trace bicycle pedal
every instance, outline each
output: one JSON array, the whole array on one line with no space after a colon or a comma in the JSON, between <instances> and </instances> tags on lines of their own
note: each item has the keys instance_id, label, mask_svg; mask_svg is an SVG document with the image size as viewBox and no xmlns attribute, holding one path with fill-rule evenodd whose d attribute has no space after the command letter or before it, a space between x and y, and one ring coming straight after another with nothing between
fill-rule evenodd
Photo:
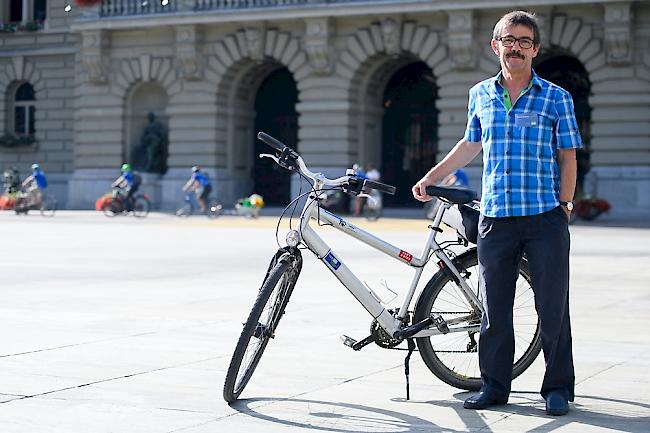
<instances>
[{"instance_id":1,"label":"bicycle pedal","mask_svg":"<svg viewBox=\"0 0 650 433\"><path fill-rule=\"evenodd\" d=\"M341 339L344 345L351 348L357 343L357 340L345 335L341 335L340 339Z\"/></svg>"},{"instance_id":2,"label":"bicycle pedal","mask_svg":"<svg viewBox=\"0 0 650 433\"><path fill-rule=\"evenodd\" d=\"M450 332L448 325L441 315L436 313L432 313L430 318L434 321L433 322L436 327L442 334L446 334Z\"/></svg>"}]
</instances>

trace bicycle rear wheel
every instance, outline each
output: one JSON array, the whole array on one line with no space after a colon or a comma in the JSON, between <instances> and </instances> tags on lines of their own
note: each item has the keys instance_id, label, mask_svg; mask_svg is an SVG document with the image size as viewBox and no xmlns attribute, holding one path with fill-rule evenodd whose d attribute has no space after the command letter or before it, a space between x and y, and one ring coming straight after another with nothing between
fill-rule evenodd
<instances>
[{"instance_id":1,"label":"bicycle rear wheel","mask_svg":"<svg viewBox=\"0 0 650 433\"><path fill-rule=\"evenodd\" d=\"M249 381L270 339L275 337L275 333L280 319L284 312L301 270L302 260L298 249L285 249L279 251L273 259L253 307L241 333L228 369L224 385L223 396L226 402L231 403L237 399Z\"/></svg>"},{"instance_id":2,"label":"bicycle rear wheel","mask_svg":"<svg viewBox=\"0 0 650 433\"><path fill-rule=\"evenodd\" d=\"M425 363L434 375L449 385L466 390L479 390L481 386L480 371L478 363L479 331L460 332L417 338L418 348ZM513 370L513 378L517 377L531 365L541 350L540 330L527 262L525 257L520 264L519 276L517 280L513 312L515 347ZM449 272L439 272L427 284L417 304L414 316L414 324L429 317L432 312L437 312L448 322L451 332L456 327L481 325L481 313L471 306ZM478 280L478 258L476 249L472 249L457 257L456 264L469 286L480 299Z\"/></svg>"}]
</instances>

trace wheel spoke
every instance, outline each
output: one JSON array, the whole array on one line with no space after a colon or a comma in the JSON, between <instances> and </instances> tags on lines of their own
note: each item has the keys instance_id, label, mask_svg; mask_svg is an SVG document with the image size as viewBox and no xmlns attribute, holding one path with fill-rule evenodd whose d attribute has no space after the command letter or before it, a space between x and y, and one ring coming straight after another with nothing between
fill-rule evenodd
<instances>
[{"instance_id":1,"label":"wheel spoke","mask_svg":"<svg viewBox=\"0 0 650 433\"><path fill-rule=\"evenodd\" d=\"M478 358L479 333L456 332L452 334L440 335L438 334L418 339L421 354L425 362L434 374L447 383L460 388L475 390L480 388L480 373ZM524 261L515 288L513 310L513 319L515 351L513 375L517 375L530 365L539 352L540 348L538 323L534 300L534 294ZM447 276L444 280L432 279L436 285L430 289L431 294L415 314L415 320L422 320L433 312L441 314L452 330L456 327L478 324L480 320L480 312L474 310L460 288ZM475 289L479 286L478 277L478 262L475 252L457 257L470 276L464 280L480 300L480 292Z\"/></svg>"}]
</instances>

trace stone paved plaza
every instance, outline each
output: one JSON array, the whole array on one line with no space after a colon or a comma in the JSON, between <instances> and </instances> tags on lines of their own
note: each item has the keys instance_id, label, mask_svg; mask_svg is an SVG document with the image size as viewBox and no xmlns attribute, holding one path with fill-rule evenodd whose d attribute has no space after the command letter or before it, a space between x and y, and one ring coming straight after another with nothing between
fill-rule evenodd
<instances>
[{"instance_id":1,"label":"stone paved plaza","mask_svg":"<svg viewBox=\"0 0 650 433\"><path fill-rule=\"evenodd\" d=\"M381 432L593 432L616 431L643 433L650 431L650 229L580 224L571 228L573 240L571 303L577 383L575 404L567 417L547 417L538 391L543 373L542 356L514 384L510 404L497 409L477 412L462 409L462 401L468 394L447 386L430 374L417 353L412 357L411 401L404 400L403 352L381 350L374 344L357 353L339 343L341 334L365 338L370 321L366 313L311 254L306 252L302 275L277 333L240 400L230 408L221 397L225 372L242 324L250 309L274 245L275 217L263 217L256 221L227 217L211 221L198 216L183 220L157 213L141 221L129 216L111 219L91 212L60 212L50 219L35 215L20 218L6 211L0 214L2 280L0 368L0 432L5 433L130 433ZM325 228L325 234L344 261L375 289L382 286L378 273L391 289L401 293L412 271ZM419 252L427 231L425 220L384 219L371 226L379 235L409 251Z\"/></svg>"}]
</instances>

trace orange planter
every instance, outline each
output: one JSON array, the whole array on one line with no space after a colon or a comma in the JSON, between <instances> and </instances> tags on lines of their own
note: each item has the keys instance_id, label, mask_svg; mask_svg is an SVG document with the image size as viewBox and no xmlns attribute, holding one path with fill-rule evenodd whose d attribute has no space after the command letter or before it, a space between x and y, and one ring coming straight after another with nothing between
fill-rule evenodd
<instances>
[{"instance_id":1,"label":"orange planter","mask_svg":"<svg viewBox=\"0 0 650 433\"><path fill-rule=\"evenodd\" d=\"M95 209L98 211L102 211L104 206L110 202L112 198L112 197L111 193L108 193L98 198L95 204Z\"/></svg>"},{"instance_id":2,"label":"orange planter","mask_svg":"<svg viewBox=\"0 0 650 433\"><path fill-rule=\"evenodd\" d=\"M8 196L10 195L3 194L0 198L0 210L9 210L13 209L15 201L15 198L12 196Z\"/></svg>"}]
</instances>

